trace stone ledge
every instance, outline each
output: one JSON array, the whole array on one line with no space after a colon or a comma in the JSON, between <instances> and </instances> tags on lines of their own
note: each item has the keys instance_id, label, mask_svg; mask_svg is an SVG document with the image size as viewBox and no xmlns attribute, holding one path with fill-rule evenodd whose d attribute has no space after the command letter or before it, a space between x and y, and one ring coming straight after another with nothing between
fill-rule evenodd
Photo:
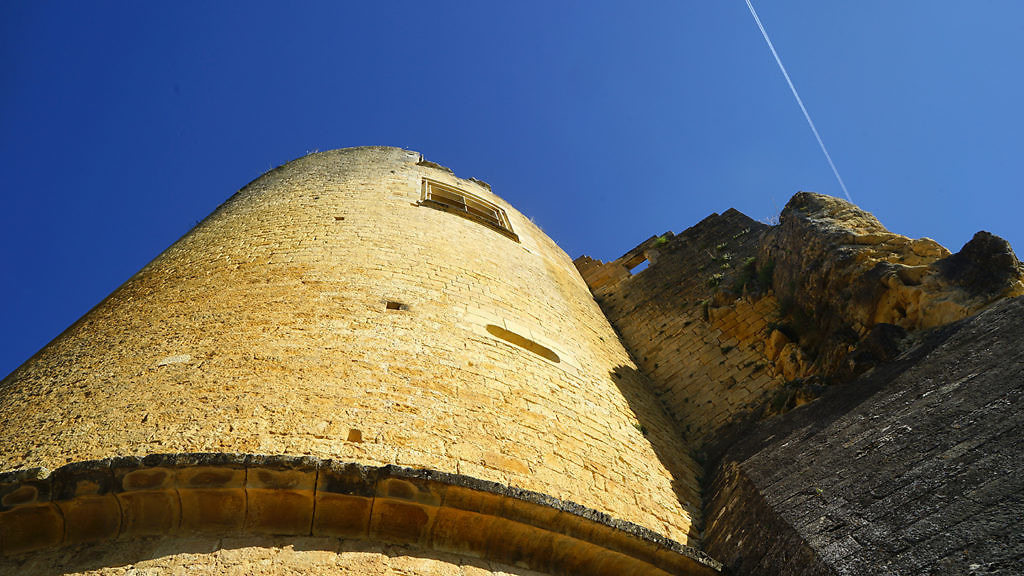
<instances>
[{"instance_id":1,"label":"stone ledge","mask_svg":"<svg viewBox=\"0 0 1024 576\"><path fill-rule=\"evenodd\" d=\"M637 574L710 575L719 573L721 564L703 553L646 529L569 501L463 475L389 465L380 467L306 457L211 453L187 453L115 458L69 464L54 471L31 469L0 474L0 555L14 556L66 545L159 535L220 534L262 534L342 537L418 546L427 549L467 555L556 574Z\"/></svg>"}]
</instances>

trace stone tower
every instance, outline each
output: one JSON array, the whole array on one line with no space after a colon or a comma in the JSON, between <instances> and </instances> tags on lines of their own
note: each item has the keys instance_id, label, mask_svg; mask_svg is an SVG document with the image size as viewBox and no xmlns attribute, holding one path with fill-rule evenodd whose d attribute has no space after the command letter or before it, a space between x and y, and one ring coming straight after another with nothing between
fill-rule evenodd
<instances>
[{"instance_id":1,"label":"stone tower","mask_svg":"<svg viewBox=\"0 0 1024 576\"><path fill-rule=\"evenodd\" d=\"M364 147L313 154L279 167L250 183L0 384L0 573L194 573L497 574L713 574L718 564L691 548L700 529L699 472L671 423L565 252L481 181L461 179L416 153L395 148Z\"/></svg>"}]
</instances>

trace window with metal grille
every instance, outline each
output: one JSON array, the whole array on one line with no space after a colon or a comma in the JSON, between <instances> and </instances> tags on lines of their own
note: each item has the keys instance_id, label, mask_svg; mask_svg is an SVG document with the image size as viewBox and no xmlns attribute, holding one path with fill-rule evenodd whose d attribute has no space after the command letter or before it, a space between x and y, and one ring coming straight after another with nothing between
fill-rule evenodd
<instances>
[{"instance_id":1,"label":"window with metal grille","mask_svg":"<svg viewBox=\"0 0 1024 576\"><path fill-rule=\"evenodd\" d=\"M441 209L481 223L509 237L518 242L518 237L512 230L504 210L490 202L459 189L428 179L423 179L422 186L423 191L422 204Z\"/></svg>"}]
</instances>

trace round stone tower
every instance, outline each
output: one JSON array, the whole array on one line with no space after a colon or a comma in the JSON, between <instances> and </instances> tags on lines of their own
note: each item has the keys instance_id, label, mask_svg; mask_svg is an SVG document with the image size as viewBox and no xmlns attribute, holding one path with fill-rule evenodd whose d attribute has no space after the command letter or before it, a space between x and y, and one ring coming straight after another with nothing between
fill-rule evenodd
<instances>
[{"instance_id":1,"label":"round stone tower","mask_svg":"<svg viewBox=\"0 0 1024 576\"><path fill-rule=\"evenodd\" d=\"M713 574L715 563L694 550L700 508L697 472L667 418L566 254L482 181L461 179L413 151L367 146L312 154L271 171L249 184L0 384L0 573L176 573L186 568L200 573L491 574Z\"/></svg>"}]
</instances>

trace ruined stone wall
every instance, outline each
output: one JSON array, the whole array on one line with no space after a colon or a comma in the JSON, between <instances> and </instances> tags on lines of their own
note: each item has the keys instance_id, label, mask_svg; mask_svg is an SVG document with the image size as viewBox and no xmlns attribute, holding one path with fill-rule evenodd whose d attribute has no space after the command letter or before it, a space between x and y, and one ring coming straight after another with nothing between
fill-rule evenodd
<instances>
[{"instance_id":1,"label":"ruined stone wall","mask_svg":"<svg viewBox=\"0 0 1024 576\"><path fill-rule=\"evenodd\" d=\"M982 230L955 255L928 238L914 240L888 231L870 214L843 200L801 191L787 203L778 226L766 227L734 211L712 216L677 236L654 237L609 264L583 257L575 261L599 303L693 446L706 458L711 483L705 502L707 552L724 563L730 573L755 575L910 574L1024 574L1024 551L1020 538L1021 498L1020 399L1024 269L1006 241Z\"/></svg>"},{"instance_id":2,"label":"ruined stone wall","mask_svg":"<svg viewBox=\"0 0 1024 576\"><path fill-rule=\"evenodd\" d=\"M659 396L676 419L691 446L696 449L737 416L760 406L767 394L779 388L784 381L795 376L796 369L787 361L795 350L770 338L778 307L777 301L758 286L759 275L771 274L759 269L755 260L761 235L767 227L734 210L712 216L678 235L655 236L615 261L604 263L584 256L575 261L604 311L643 371L650 376ZM647 268L633 275L629 270L647 259Z\"/></svg>"},{"instance_id":3,"label":"ruined stone wall","mask_svg":"<svg viewBox=\"0 0 1024 576\"><path fill-rule=\"evenodd\" d=\"M956 255L929 238L913 239L888 231L873 215L844 200L803 191L792 197L781 213L780 224L765 232L757 260L774 264L772 287L784 310L787 339L799 345L804 357L805 373L846 379L867 369L880 359L872 343L880 334L871 335L871 331L910 332L937 327L968 317L999 300L1024 294L1024 269L1005 240L981 230Z\"/></svg>"},{"instance_id":4,"label":"ruined stone wall","mask_svg":"<svg viewBox=\"0 0 1024 576\"><path fill-rule=\"evenodd\" d=\"M468 475L572 501L686 543L694 537L699 520L699 470L679 442L676 430L592 298L568 257L543 233L480 182L460 179L412 152L390 148L358 148L309 155L272 171L251 183L0 384L0 471L121 456L204 452L305 455L371 465L393 464ZM423 204L421 196L423 177L467 191L504 208L518 241L480 223Z\"/></svg>"},{"instance_id":5,"label":"ruined stone wall","mask_svg":"<svg viewBox=\"0 0 1024 576\"><path fill-rule=\"evenodd\" d=\"M1024 269L1005 240L981 231L955 255L928 238L914 240L888 231L874 216L841 199L801 191L788 202L777 226L765 226L734 210L712 215L678 235L655 236L608 264L585 256L574 261L613 326L695 448L715 439L725 427L788 410L814 399L826 385L847 381L894 357L897 352L894 341L906 334L929 329L963 319L1002 299L1024 294Z\"/></svg>"}]
</instances>

